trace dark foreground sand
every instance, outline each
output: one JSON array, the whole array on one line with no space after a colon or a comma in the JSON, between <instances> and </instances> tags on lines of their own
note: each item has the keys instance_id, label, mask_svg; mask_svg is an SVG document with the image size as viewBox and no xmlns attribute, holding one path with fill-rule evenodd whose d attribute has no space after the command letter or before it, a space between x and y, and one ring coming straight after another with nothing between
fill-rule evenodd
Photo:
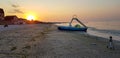
<instances>
[{"instance_id":1,"label":"dark foreground sand","mask_svg":"<svg viewBox=\"0 0 120 58\"><path fill-rule=\"evenodd\" d=\"M103 38L92 36L89 35L85 33L77 32L73 32L61 31L57 30L55 26L46 24L39 24L37 25L26 25L20 28L9 30L0 31L0 58L120 58L120 42L115 42L115 50L111 50L106 48L107 42L107 40L103 40Z\"/></svg>"}]
</instances>

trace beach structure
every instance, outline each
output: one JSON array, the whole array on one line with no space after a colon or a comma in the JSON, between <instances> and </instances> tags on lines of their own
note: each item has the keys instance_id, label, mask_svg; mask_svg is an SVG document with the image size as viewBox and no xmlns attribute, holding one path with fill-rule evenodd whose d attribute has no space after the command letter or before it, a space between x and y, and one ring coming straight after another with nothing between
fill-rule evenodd
<instances>
[{"instance_id":1,"label":"beach structure","mask_svg":"<svg viewBox=\"0 0 120 58\"><path fill-rule=\"evenodd\" d=\"M0 9L0 24L4 25L9 24L26 24L26 20L21 18L19 18L15 15L5 16L4 10L1 8Z\"/></svg>"},{"instance_id":2,"label":"beach structure","mask_svg":"<svg viewBox=\"0 0 120 58\"><path fill-rule=\"evenodd\" d=\"M4 22L5 20L6 24L15 24L15 23L18 19L19 18L15 15L11 15L13 16L5 16Z\"/></svg>"},{"instance_id":3,"label":"beach structure","mask_svg":"<svg viewBox=\"0 0 120 58\"><path fill-rule=\"evenodd\" d=\"M16 15L12 15L10 16L5 16L4 21L5 24L25 24L25 20L22 19L17 17Z\"/></svg>"},{"instance_id":4,"label":"beach structure","mask_svg":"<svg viewBox=\"0 0 120 58\"><path fill-rule=\"evenodd\" d=\"M60 30L71 31L82 31L86 32L87 30L87 26L81 22L78 18L75 17L74 16L69 24L69 26L58 26L59 31ZM84 26L82 27L78 27L80 28L74 27L72 25L73 20L75 20L81 24L82 25Z\"/></svg>"},{"instance_id":5,"label":"beach structure","mask_svg":"<svg viewBox=\"0 0 120 58\"><path fill-rule=\"evenodd\" d=\"M0 10L0 21L4 20L4 11L1 7Z\"/></svg>"},{"instance_id":6,"label":"beach structure","mask_svg":"<svg viewBox=\"0 0 120 58\"><path fill-rule=\"evenodd\" d=\"M17 24L26 24L26 19L20 18L19 17L16 23Z\"/></svg>"}]
</instances>

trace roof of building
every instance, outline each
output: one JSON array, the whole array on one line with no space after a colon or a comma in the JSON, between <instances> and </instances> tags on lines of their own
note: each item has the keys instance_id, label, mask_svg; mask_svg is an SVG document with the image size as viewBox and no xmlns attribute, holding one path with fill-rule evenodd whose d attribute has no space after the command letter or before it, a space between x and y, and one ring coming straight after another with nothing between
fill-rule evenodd
<instances>
[{"instance_id":1,"label":"roof of building","mask_svg":"<svg viewBox=\"0 0 120 58\"><path fill-rule=\"evenodd\" d=\"M15 18L13 17L18 17L15 15L11 15L13 16L5 16L5 20L10 20Z\"/></svg>"},{"instance_id":2,"label":"roof of building","mask_svg":"<svg viewBox=\"0 0 120 58\"><path fill-rule=\"evenodd\" d=\"M4 11L1 7L0 9L0 13L4 13Z\"/></svg>"}]
</instances>

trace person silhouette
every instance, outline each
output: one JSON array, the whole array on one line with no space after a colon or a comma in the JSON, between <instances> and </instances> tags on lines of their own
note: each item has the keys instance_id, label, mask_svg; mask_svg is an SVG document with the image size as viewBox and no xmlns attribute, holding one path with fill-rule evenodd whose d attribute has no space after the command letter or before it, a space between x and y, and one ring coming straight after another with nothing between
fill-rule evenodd
<instances>
[{"instance_id":1,"label":"person silhouette","mask_svg":"<svg viewBox=\"0 0 120 58\"><path fill-rule=\"evenodd\" d=\"M9 26L6 24L5 23L4 28Z\"/></svg>"},{"instance_id":2,"label":"person silhouette","mask_svg":"<svg viewBox=\"0 0 120 58\"><path fill-rule=\"evenodd\" d=\"M109 41L108 46L107 44L107 48L114 49L115 49L114 46L112 36L108 37L110 38Z\"/></svg>"}]
</instances>

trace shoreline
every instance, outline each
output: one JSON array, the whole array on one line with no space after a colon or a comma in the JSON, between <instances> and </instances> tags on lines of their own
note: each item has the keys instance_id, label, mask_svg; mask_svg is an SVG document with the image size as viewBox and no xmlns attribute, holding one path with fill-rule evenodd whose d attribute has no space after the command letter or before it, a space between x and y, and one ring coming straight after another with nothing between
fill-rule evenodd
<instances>
[{"instance_id":1,"label":"shoreline","mask_svg":"<svg viewBox=\"0 0 120 58\"><path fill-rule=\"evenodd\" d=\"M8 57L23 58L36 58L34 57L41 58L57 58L55 57L62 58L70 57L73 58L106 58L114 58L112 57L119 58L120 56L120 45L118 41L117 45L115 41L115 50L111 50L106 48L108 39L107 41L105 38L90 35L85 33L77 32L61 31L57 30L57 26L52 24L37 24L35 25L24 25L21 27L4 31L0 31L2 33L0 39L0 58L3 57L10 58Z\"/></svg>"},{"instance_id":2,"label":"shoreline","mask_svg":"<svg viewBox=\"0 0 120 58\"><path fill-rule=\"evenodd\" d=\"M115 35L113 34L116 32L113 31L114 33L110 33L110 31L111 31L113 30L108 30L106 32L102 30L96 29L95 30L90 28L88 30L88 34L96 36L105 38L109 38L109 36L112 36L113 38L113 40L118 41L120 41L119 36L119 32L117 36L115 33ZM115 31L118 32L120 31ZM107 34L107 32L108 32L108 33Z\"/></svg>"},{"instance_id":3,"label":"shoreline","mask_svg":"<svg viewBox=\"0 0 120 58\"><path fill-rule=\"evenodd\" d=\"M109 36L112 36L114 40L117 40L120 41L120 32L119 32L120 30L118 30L119 28L114 29L114 28L110 28L110 25L108 29L107 28L104 29L104 27L99 24L98 24L98 26L97 25L94 26L93 24L92 25L90 24L91 22L90 23L86 23L86 25L87 25L91 27L88 27L87 33L91 34L92 35L100 37L109 38ZM59 26L69 26L68 23L65 23L65 24L55 24ZM73 27L76 23L73 23ZM99 25L100 25L100 26ZM109 28L110 28L110 29Z\"/></svg>"}]
</instances>

